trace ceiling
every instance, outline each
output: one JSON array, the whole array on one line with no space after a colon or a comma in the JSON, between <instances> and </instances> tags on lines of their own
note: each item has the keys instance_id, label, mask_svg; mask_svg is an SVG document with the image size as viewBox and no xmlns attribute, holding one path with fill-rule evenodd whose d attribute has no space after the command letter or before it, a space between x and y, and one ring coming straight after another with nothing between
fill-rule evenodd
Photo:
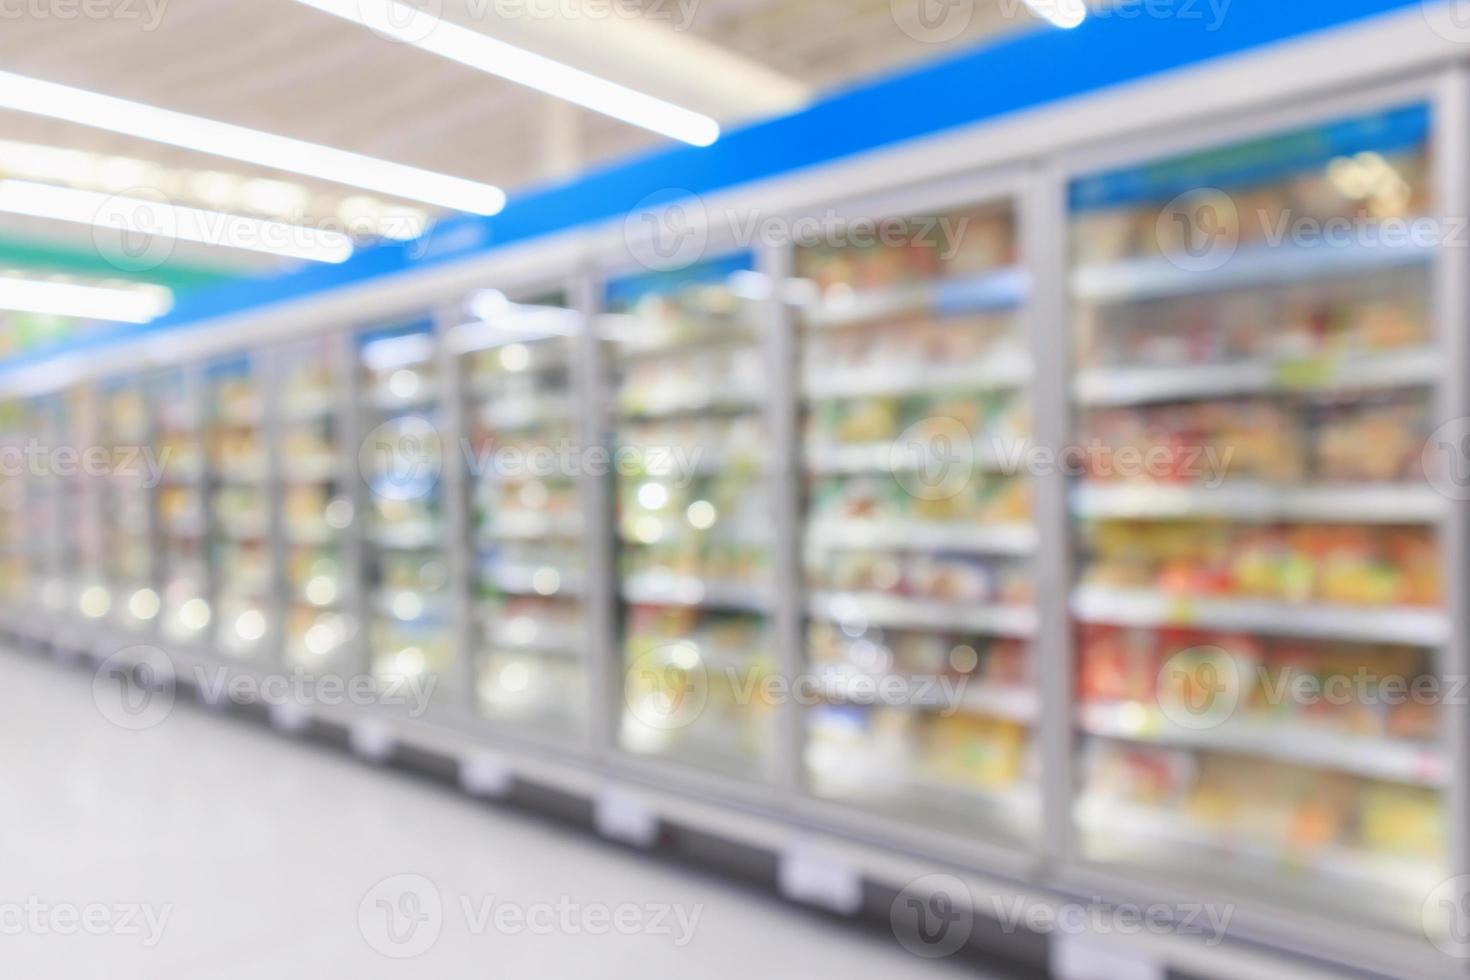
<instances>
[{"instance_id":1,"label":"ceiling","mask_svg":"<svg viewBox=\"0 0 1470 980\"><path fill-rule=\"evenodd\" d=\"M34 13L0 23L0 69L495 184L511 190L569 175L590 165L658 144L662 138L401 43L291 0L107 0L110 17L94 20L43 16L45 3L27 5ZM1018 0L955 0L947 8L933 0L414 0L454 21L733 123L785 111L857 78L940 57L999 33L1038 25ZM171 199L206 206L209 188L253 178L277 178L302 188L302 221L335 214L360 191L38 117L0 111L0 139L127 157L184 171L167 189ZM233 250L186 248L179 251L179 262L246 272L270 261ZM0 239L85 240L87 231L0 219ZM936 27L918 17L919 6L951 14Z\"/></svg>"}]
</instances>

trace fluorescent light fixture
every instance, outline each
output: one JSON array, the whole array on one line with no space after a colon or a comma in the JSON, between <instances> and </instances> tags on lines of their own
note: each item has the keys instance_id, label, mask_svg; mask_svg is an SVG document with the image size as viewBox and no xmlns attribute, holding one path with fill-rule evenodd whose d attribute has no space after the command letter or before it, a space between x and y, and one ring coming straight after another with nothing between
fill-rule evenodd
<instances>
[{"instance_id":1,"label":"fluorescent light fixture","mask_svg":"<svg viewBox=\"0 0 1470 980\"><path fill-rule=\"evenodd\" d=\"M1024 0L1027 6L1036 14L1060 28L1069 29L1077 27L1087 18L1087 8L1085 0Z\"/></svg>"},{"instance_id":2,"label":"fluorescent light fixture","mask_svg":"<svg viewBox=\"0 0 1470 980\"><path fill-rule=\"evenodd\" d=\"M62 316L82 319L137 323L145 323L167 311L172 306L172 298L168 291L157 287L131 288L112 288L53 281L0 278L0 309Z\"/></svg>"},{"instance_id":3,"label":"fluorescent light fixture","mask_svg":"<svg viewBox=\"0 0 1470 980\"><path fill-rule=\"evenodd\" d=\"M448 208L487 215L499 212L505 205L505 193L493 186L252 129L194 116L0 70L0 108L57 119L174 146Z\"/></svg>"},{"instance_id":4,"label":"fluorescent light fixture","mask_svg":"<svg viewBox=\"0 0 1470 980\"><path fill-rule=\"evenodd\" d=\"M696 146L709 146L720 136L720 125L712 118L459 25L397 0L296 0L301 3L364 26L383 37L411 45L484 72L521 84L614 118Z\"/></svg>"},{"instance_id":5,"label":"fluorescent light fixture","mask_svg":"<svg viewBox=\"0 0 1470 980\"><path fill-rule=\"evenodd\" d=\"M164 202L17 180L0 180L0 211L46 219L85 224L101 228L329 263L341 263L352 255L354 248L351 238L339 232L297 226L274 221L174 205Z\"/></svg>"}]
</instances>

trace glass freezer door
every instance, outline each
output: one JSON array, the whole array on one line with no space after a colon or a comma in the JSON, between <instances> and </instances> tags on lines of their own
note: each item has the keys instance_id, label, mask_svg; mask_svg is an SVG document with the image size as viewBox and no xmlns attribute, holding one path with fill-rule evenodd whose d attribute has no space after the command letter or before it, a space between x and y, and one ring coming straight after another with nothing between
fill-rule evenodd
<instances>
[{"instance_id":1,"label":"glass freezer door","mask_svg":"<svg viewBox=\"0 0 1470 980\"><path fill-rule=\"evenodd\" d=\"M153 522L150 508L156 480L161 478L168 461L155 458L151 442L146 390L140 376L106 382L100 386L99 443L107 452L110 465L102 486L102 532L104 536L104 580L111 620L132 635L151 631L161 609L153 571Z\"/></svg>"},{"instance_id":2,"label":"glass freezer door","mask_svg":"<svg viewBox=\"0 0 1470 980\"><path fill-rule=\"evenodd\" d=\"M1446 874L1445 788L1451 771L1440 739L1439 652L1448 640L1439 522L1448 502L1427 480L1422 453L1435 426L1435 396L1445 368L1435 344L1430 296L1435 243L1416 232L1432 216L1428 109L1410 106L1084 177L1071 185L1071 334L1080 471L1071 488L1077 576L1074 594L1079 793L1075 816L1082 856L1093 861L1221 882L1265 899L1418 930L1424 898Z\"/></svg>"},{"instance_id":3,"label":"glass freezer door","mask_svg":"<svg viewBox=\"0 0 1470 980\"><path fill-rule=\"evenodd\" d=\"M937 215L883 217L881 239L855 223L831 241L797 248L793 297L800 305L801 466L805 501L803 533L807 667L819 696L805 710L804 772L810 793L880 815L967 836L1021 840L1039 826L1034 727L1038 710L1030 642L1036 629L1032 566L1036 545L1031 480L1017 468L1030 438L1032 367L1023 315L1029 287L1019 263L1015 207L1004 199Z\"/></svg>"},{"instance_id":4,"label":"glass freezer door","mask_svg":"<svg viewBox=\"0 0 1470 980\"><path fill-rule=\"evenodd\" d=\"M475 655L475 702L486 717L560 739L578 738L587 731L587 660L590 649L586 603L587 563L579 427L581 393L574 381L584 320L557 296L516 304L497 293L486 293L470 305L479 317L455 331L462 380L468 508L473 535L471 643Z\"/></svg>"},{"instance_id":5,"label":"glass freezer door","mask_svg":"<svg viewBox=\"0 0 1470 980\"><path fill-rule=\"evenodd\" d=\"M773 532L766 407L769 375L758 304L742 298L739 284L750 275L750 256L742 256L611 283L601 335L611 342L616 373L613 463L625 688L620 740L624 750L730 776L765 779L772 773L775 706L759 694L775 665L771 628Z\"/></svg>"},{"instance_id":6,"label":"glass freezer door","mask_svg":"<svg viewBox=\"0 0 1470 980\"><path fill-rule=\"evenodd\" d=\"M178 368L148 379L155 457L166 462L154 503L160 551L158 569L161 586L161 636L170 643L193 645L202 643L213 616L209 595L205 551L207 527L205 492L206 468L203 424L204 408L199 371Z\"/></svg>"}]
</instances>

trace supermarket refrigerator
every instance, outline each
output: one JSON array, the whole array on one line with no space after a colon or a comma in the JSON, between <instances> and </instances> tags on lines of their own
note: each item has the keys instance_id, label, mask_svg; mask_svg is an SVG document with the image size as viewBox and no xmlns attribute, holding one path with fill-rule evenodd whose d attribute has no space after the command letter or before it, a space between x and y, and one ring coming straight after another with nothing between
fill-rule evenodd
<instances>
[{"instance_id":1,"label":"supermarket refrigerator","mask_svg":"<svg viewBox=\"0 0 1470 980\"><path fill-rule=\"evenodd\" d=\"M1401 100L1382 95L1164 138L1153 156L1136 147L1081 154L1065 168L1065 295L1058 304L1067 334L1070 538L1072 747L1065 771L1077 789L1065 845L1077 862L1077 880L1238 903L1268 929L1301 936L1313 929L1298 914L1454 944L1448 913L1434 898L1463 861L1464 808L1452 786L1463 779L1463 705L1446 685L1465 670L1451 616L1463 547L1455 473L1440 465L1434 446L1454 438L1465 380L1454 371L1464 313L1444 290L1452 253L1436 234L1464 196L1445 179L1445 140L1462 130L1412 91Z\"/></svg>"}]
</instances>

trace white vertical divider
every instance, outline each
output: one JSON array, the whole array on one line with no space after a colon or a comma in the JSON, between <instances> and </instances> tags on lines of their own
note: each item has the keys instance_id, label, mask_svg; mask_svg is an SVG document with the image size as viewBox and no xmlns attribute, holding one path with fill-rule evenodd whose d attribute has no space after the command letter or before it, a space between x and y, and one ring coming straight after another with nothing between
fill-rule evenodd
<instances>
[{"instance_id":1,"label":"white vertical divider","mask_svg":"<svg viewBox=\"0 0 1470 980\"><path fill-rule=\"evenodd\" d=\"M470 503L473 477L468 471L465 379L462 360L453 333L465 318L457 303L447 303L434 313L435 346L439 379L439 419L441 463L440 490L444 508L446 541L444 547L450 593L450 621L448 626L451 651L450 677L443 679L451 686L450 705L439 704L440 710L457 709L472 717L477 713L476 677L477 631L474 624L473 567L477 549Z\"/></svg>"},{"instance_id":2,"label":"white vertical divider","mask_svg":"<svg viewBox=\"0 0 1470 980\"><path fill-rule=\"evenodd\" d=\"M333 349L337 399L337 419L336 434L339 441L340 491L351 505L351 521L341 532L341 564L344 574L352 578L348 611L356 625L355 635L348 641L351 645L349 675L367 675L370 671L370 597L368 593L368 551L367 538L370 516L370 492L360 466L361 450L364 438L362 377L359 369L355 330L351 327L340 330L334 337Z\"/></svg>"},{"instance_id":3,"label":"white vertical divider","mask_svg":"<svg viewBox=\"0 0 1470 980\"><path fill-rule=\"evenodd\" d=\"M1039 844L1042 861L1055 865L1071 862L1075 845L1072 815L1075 784L1073 769L1073 649L1069 610L1072 570L1067 477L1055 466L1044 474L1027 474L1034 484L1038 546L1034 569L1039 624L1032 655L1040 709L1034 734L1040 741L1042 823ZM1024 318L1034 365L1032 389L1035 444L1060 451L1070 437L1069 354L1065 177L1057 167L1035 169L1019 201L1022 261L1030 276L1031 291Z\"/></svg>"},{"instance_id":4,"label":"white vertical divider","mask_svg":"<svg viewBox=\"0 0 1470 980\"><path fill-rule=\"evenodd\" d=\"M583 600L588 716L587 734L589 755L606 760L618 744L623 692L622 658L615 594L616 583L613 526L614 509L610 477L593 472L594 467L582 466L579 477L584 531L583 545L586 563ZM585 265L574 274L568 286L569 304L580 316L580 327L573 356L571 377L575 393L578 447L584 454L594 447L602 446L612 453L609 408L609 369L605 361L599 318L603 309L603 279L591 265Z\"/></svg>"},{"instance_id":5,"label":"white vertical divider","mask_svg":"<svg viewBox=\"0 0 1470 980\"><path fill-rule=\"evenodd\" d=\"M772 552L773 598L771 626L778 672L790 685L805 667L802 616L800 505L802 491L798 461L798 356L795 312L785 300L785 287L793 272L794 254L789 246L766 245L756 253L756 267L769 283L769 294L760 304L761 335L769 371L766 408L769 448L765 477L766 491L772 503ZM803 709L794 698L786 698L776 712L775 760L771 775L779 791L792 797L802 793Z\"/></svg>"},{"instance_id":6,"label":"white vertical divider","mask_svg":"<svg viewBox=\"0 0 1470 980\"><path fill-rule=\"evenodd\" d=\"M1470 247L1447 236L1438 249L1434 273L1434 311L1438 345L1443 353L1445 370L1438 392L1435 426L1470 417ZM1432 110L1434 199L1443 235L1463 234L1463 223L1470 214L1470 70L1460 64L1444 72ZM1438 671L1447 692L1461 691L1459 680L1470 674L1470 509L1470 503L1454 499L1449 505L1441 525L1445 601L1450 619L1449 642L1440 652ZM1447 878L1470 875L1470 708L1461 697L1447 697L1440 706L1445 751L1451 765L1446 800L1449 833ZM1455 889L1456 915L1463 922L1466 888ZM1470 976L1470 946L1461 949L1461 972Z\"/></svg>"},{"instance_id":7,"label":"white vertical divider","mask_svg":"<svg viewBox=\"0 0 1470 980\"><path fill-rule=\"evenodd\" d=\"M273 669L285 668L286 619L289 608L289 582L286 567L288 556L284 515L285 494L284 467L284 424L281 407L284 401L289 352L287 348L277 345L252 354L252 368L259 378L258 389L261 402L259 423L264 454L264 489L267 511L267 549L269 558L270 580L267 615L270 624L265 644L268 663Z\"/></svg>"}]
</instances>

